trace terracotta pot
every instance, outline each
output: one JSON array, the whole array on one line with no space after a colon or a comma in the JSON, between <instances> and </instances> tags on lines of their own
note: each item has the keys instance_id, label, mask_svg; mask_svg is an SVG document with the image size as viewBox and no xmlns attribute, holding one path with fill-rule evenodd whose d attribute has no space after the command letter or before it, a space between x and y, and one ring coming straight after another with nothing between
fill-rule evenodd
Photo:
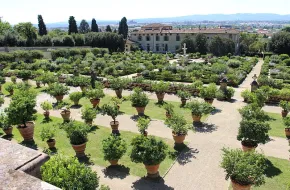
<instances>
[{"instance_id":1,"label":"terracotta pot","mask_svg":"<svg viewBox=\"0 0 290 190\"><path fill-rule=\"evenodd\" d=\"M285 133L286 137L290 137L290 128L285 128Z\"/></svg>"},{"instance_id":2,"label":"terracotta pot","mask_svg":"<svg viewBox=\"0 0 290 190\"><path fill-rule=\"evenodd\" d=\"M186 135L178 135L174 133L172 133L173 138L175 142L175 143L180 144L182 144L184 142Z\"/></svg>"},{"instance_id":3,"label":"terracotta pot","mask_svg":"<svg viewBox=\"0 0 290 190\"><path fill-rule=\"evenodd\" d=\"M115 90L116 95L118 98L122 98L122 89L118 89L120 90Z\"/></svg>"},{"instance_id":4,"label":"terracotta pot","mask_svg":"<svg viewBox=\"0 0 290 190\"><path fill-rule=\"evenodd\" d=\"M42 87L41 86L41 83L40 82L36 82L37 89L38 88Z\"/></svg>"},{"instance_id":5,"label":"terracotta pot","mask_svg":"<svg viewBox=\"0 0 290 190\"><path fill-rule=\"evenodd\" d=\"M76 153L76 157L84 157L85 155L86 143L84 143L80 145L72 145L72 146Z\"/></svg>"},{"instance_id":6,"label":"terracotta pot","mask_svg":"<svg viewBox=\"0 0 290 190\"><path fill-rule=\"evenodd\" d=\"M187 99L181 99L181 105L184 106L186 105Z\"/></svg>"},{"instance_id":7,"label":"terracotta pot","mask_svg":"<svg viewBox=\"0 0 290 190\"><path fill-rule=\"evenodd\" d=\"M3 131L4 131L6 135L12 135L13 127L9 127L8 129L3 129Z\"/></svg>"},{"instance_id":8,"label":"terracotta pot","mask_svg":"<svg viewBox=\"0 0 290 190\"><path fill-rule=\"evenodd\" d=\"M113 131L114 131L118 130L119 126L119 122L117 120L114 124L114 121L111 121L110 124Z\"/></svg>"},{"instance_id":9,"label":"terracotta pot","mask_svg":"<svg viewBox=\"0 0 290 190\"><path fill-rule=\"evenodd\" d=\"M145 107L135 107L139 116L143 116L145 111Z\"/></svg>"},{"instance_id":10,"label":"terracotta pot","mask_svg":"<svg viewBox=\"0 0 290 190\"><path fill-rule=\"evenodd\" d=\"M71 112L67 110L62 110L64 111L60 111L62 112L60 113L64 121L70 121L70 116Z\"/></svg>"},{"instance_id":11,"label":"terracotta pot","mask_svg":"<svg viewBox=\"0 0 290 190\"><path fill-rule=\"evenodd\" d=\"M205 101L206 102L212 105L214 100L215 99L204 99Z\"/></svg>"},{"instance_id":12,"label":"terracotta pot","mask_svg":"<svg viewBox=\"0 0 290 190\"><path fill-rule=\"evenodd\" d=\"M282 110L281 114L283 118L287 116L288 115L288 111Z\"/></svg>"},{"instance_id":13,"label":"terracotta pot","mask_svg":"<svg viewBox=\"0 0 290 190\"><path fill-rule=\"evenodd\" d=\"M59 96L55 96L55 97L57 101L58 102L62 101L64 97L63 95L57 95Z\"/></svg>"},{"instance_id":14,"label":"terracotta pot","mask_svg":"<svg viewBox=\"0 0 290 190\"><path fill-rule=\"evenodd\" d=\"M240 143L242 144L242 148L244 152L253 151L254 151L257 146L253 146L245 145L247 144L243 141Z\"/></svg>"},{"instance_id":15,"label":"terracotta pot","mask_svg":"<svg viewBox=\"0 0 290 190\"><path fill-rule=\"evenodd\" d=\"M55 148L56 141L54 140L56 139L51 139L46 141L49 147L49 149Z\"/></svg>"},{"instance_id":16,"label":"terracotta pot","mask_svg":"<svg viewBox=\"0 0 290 190\"><path fill-rule=\"evenodd\" d=\"M45 119L49 119L50 113L49 111L45 111L43 114L45 118Z\"/></svg>"},{"instance_id":17,"label":"terracotta pot","mask_svg":"<svg viewBox=\"0 0 290 190\"><path fill-rule=\"evenodd\" d=\"M201 120L201 116L192 115L192 118L194 122L200 122Z\"/></svg>"},{"instance_id":18,"label":"terracotta pot","mask_svg":"<svg viewBox=\"0 0 290 190\"><path fill-rule=\"evenodd\" d=\"M90 101L93 106L93 108L96 108L98 105L100 101L100 99L90 99Z\"/></svg>"},{"instance_id":19,"label":"terracotta pot","mask_svg":"<svg viewBox=\"0 0 290 190\"><path fill-rule=\"evenodd\" d=\"M25 127L22 125L19 126L18 129L24 140L25 141L33 141L34 131L34 122L27 122L26 125L26 127Z\"/></svg>"},{"instance_id":20,"label":"terracotta pot","mask_svg":"<svg viewBox=\"0 0 290 190\"><path fill-rule=\"evenodd\" d=\"M145 165L145 167L147 171L147 173L152 175L153 174L157 174L158 173L159 165L161 164L156 164L158 165Z\"/></svg>"},{"instance_id":21,"label":"terracotta pot","mask_svg":"<svg viewBox=\"0 0 290 190\"><path fill-rule=\"evenodd\" d=\"M164 92L162 93L157 93L156 91L156 95L159 103L163 102L165 94Z\"/></svg>"},{"instance_id":22,"label":"terracotta pot","mask_svg":"<svg viewBox=\"0 0 290 190\"><path fill-rule=\"evenodd\" d=\"M109 160L110 164L113 166L119 165L118 164L118 160Z\"/></svg>"},{"instance_id":23,"label":"terracotta pot","mask_svg":"<svg viewBox=\"0 0 290 190\"><path fill-rule=\"evenodd\" d=\"M12 91L9 91L10 96L12 96L14 94L14 90L10 90Z\"/></svg>"},{"instance_id":24,"label":"terracotta pot","mask_svg":"<svg viewBox=\"0 0 290 190\"><path fill-rule=\"evenodd\" d=\"M231 179L232 185L233 190L250 190L251 189L251 185L241 185L232 180Z\"/></svg>"},{"instance_id":25,"label":"terracotta pot","mask_svg":"<svg viewBox=\"0 0 290 190\"><path fill-rule=\"evenodd\" d=\"M172 115L167 112L166 111L166 116L167 118L171 118Z\"/></svg>"},{"instance_id":26,"label":"terracotta pot","mask_svg":"<svg viewBox=\"0 0 290 190\"><path fill-rule=\"evenodd\" d=\"M145 130L143 134L146 138L148 136L148 132L146 131Z\"/></svg>"}]
</instances>

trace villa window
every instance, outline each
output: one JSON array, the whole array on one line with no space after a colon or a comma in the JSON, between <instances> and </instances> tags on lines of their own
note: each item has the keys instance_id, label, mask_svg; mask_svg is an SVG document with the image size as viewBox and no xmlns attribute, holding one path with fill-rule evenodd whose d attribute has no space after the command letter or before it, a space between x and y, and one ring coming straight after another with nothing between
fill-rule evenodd
<instances>
[{"instance_id":1,"label":"villa window","mask_svg":"<svg viewBox=\"0 0 290 190\"><path fill-rule=\"evenodd\" d=\"M149 53L150 49L150 44L147 44L147 50Z\"/></svg>"},{"instance_id":2,"label":"villa window","mask_svg":"<svg viewBox=\"0 0 290 190\"><path fill-rule=\"evenodd\" d=\"M166 53L168 50L168 46L169 45L165 44L165 49Z\"/></svg>"},{"instance_id":3,"label":"villa window","mask_svg":"<svg viewBox=\"0 0 290 190\"><path fill-rule=\"evenodd\" d=\"M164 36L164 41L169 41L169 37L168 36Z\"/></svg>"},{"instance_id":4,"label":"villa window","mask_svg":"<svg viewBox=\"0 0 290 190\"><path fill-rule=\"evenodd\" d=\"M178 45L174 47L176 48L174 49L179 50L180 46Z\"/></svg>"},{"instance_id":5,"label":"villa window","mask_svg":"<svg viewBox=\"0 0 290 190\"><path fill-rule=\"evenodd\" d=\"M156 44L156 50L158 53L159 49L159 44Z\"/></svg>"},{"instance_id":6,"label":"villa window","mask_svg":"<svg viewBox=\"0 0 290 190\"><path fill-rule=\"evenodd\" d=\"M176 40L176 41L180 41L180 37L177 33Z\"/></svg>"},{"instance_id":7,"label":"villa window","mask_svg":"<svg viewBox=\"0 0 290 190\"><path fill-rule=\"evenodd\" d=\"M160 41L160 37L158 36L156 36L156 41Z\"/></svg>"},{"instance_id":8,"label":"villa window","mask_svg":"<svg viewBox=\"0 0 290 190\"><path fill-rule=\"evenodd\" d=\"M140 34L138 37L138 41L142 41L142 36Z\"/></svg>"},{"instance_id":9,"label":"villa window","mask_svg":"<svg viewBox=\"0 0 290 190\"><path fill-rule=\"evenodd\" d=\"M232 39L233 39L233 35L231 34L229 34L229 38Z\"/></svg>"},{"instance_id":10,"label":"villa window","mask_svg":"<svg viewBox=\"0 0 290 190\"><path fill-rule=\"evenodd\" d=\"M150 41L150 36L148 34L146 37L146 41Z\"/></svg>"}]
</instances>

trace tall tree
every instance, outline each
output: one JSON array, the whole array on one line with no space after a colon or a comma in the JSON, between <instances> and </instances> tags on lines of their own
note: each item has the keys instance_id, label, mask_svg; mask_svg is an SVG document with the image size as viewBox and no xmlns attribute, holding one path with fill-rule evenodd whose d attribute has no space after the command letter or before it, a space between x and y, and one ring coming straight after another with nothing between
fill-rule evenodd
<instances>
[{"instance_id":1,"label":"tall tree","mask_svg":"<svg viewBox=\"0 0 290 190\"><path fill-rule=\"evenodd\" d=\"M107 24L106 28L106 32L112 32L112 30L109 24L108 26Z\"/></svg>"},{"instance_id":2,"label":"tall tree","mask_svg":"<svg viewBox=\"0 0 290 190\"><path fill-rule=\"evenodd\" d=\"M195 47L194 40L189 37L191 36L187 36L182 40L181 45L181 47L182 48L184 43L186 44L187 52L190 53L194 53L195 51ZM179 50L183 52L182 49Z\"/></svg>"},{"instance_id":3,"label":"tall tree","mask_svg":"<svg viewBox=\"0 0 290 190\"><path fill-rule=\"evenodd\" d=\"M99 32L98 26L95 19L93 17L91 25L91 31L94 32Z\"/></svg>"},{"instance_id":4,"label":"tall tree","mask_svg":"<svg viewBox=\"0 0 290 190\"><path fill-rule=\"evenodd\" d=\"M211 53L212 53L216 56L223 56L228 54L229 53L233 54L235 50L235 45L233 41L229 39L218 37L220 36L215 36L212 40L209 46L209 49Z\"/></svg>"},{"instance_id":5,"label":"tall tree","mask_svg":"<svg viewBox=\"0 0 290 190\"><path fill-rule=\"evenodd\" d=\"M196 51L202 54L206 54L207 52L207 39L205 35L200 33L196 35L195 41Z\"/></svg>"},{"instance_id":6,"label":"tall tree","mask_svg":"<svg viewBox=\"0 0 290 190\"><path fill-rule=\"evenodd\" d=\"M43 20L42 15L38 15L38 25L39 31L38 29L39 33L40 36L47 35L47 31L46 26Z\"/></svg>"},{"instance_id":7,"label":"tall tree","mask_svg":"<svg viewBox=\"0 0 290 190\"><path fill-rule=\"evenodd\" d=\"M270 50L277 54L289 54L290 56L290 32L286 32L282 31L283 32L279 32L273 35L269 43Z\"/></svg>"},{"instance_id":8,"label":"tall tree","mask_svg":"<svg viewBox=\"0 0 290 190\"><path fill-rule=\"evenodd\" d=\"M69 28L68 33L69 35L73 33L78 33L77 24L75 20L74 16L70 16L69 19L68 23L69 21Z\"/></svg>"},{"instance_id":9,"label":"tall tree","mask_svg":"<svg viewBox=\"0 0 290 190\"><path fill-rule=\"evenodd\" d=\"M119 23L119 27L118 30L119 34L123 35L123 38L126 39L127 39L128 33L128 28L127 21L126 17L123 17Z\"/></svg>"},{"instance_id":10,"label":"tall tree","mask_svg":"<svg viewBox=\"0 0 290 190\"><path fill-rule=\"evenodd\" d=\"M36 40L37 36L37 29L31 24L33 23L27 22L23 23L20 23L14 26L14 30L20 34L20 36L21 36L26 39L26 44L27 46L31 46L34 45L34 41Z\"/></svg>"},{"instance_id":11,"label":"tall tree","mask_svg":"<svg viewBox=\"0 0 290 190\"><path fill-rule=\"evenodd\" d=\"M0 24L0 35L2 35L8 31L12 31L12 26L7 22L1 21Z\"/></svg>"},{"instance_id":12,"label":"tall tree","mask_svg":"<svg viewBox=\"0 0 290 190\"><path fill-rule=\"evenodd\" d=\"M80 24L79 28L79 32L85 34L83 33L87 33L91 30L90 29L88 22L83 19Z\"/></svg>"}]
</instances>

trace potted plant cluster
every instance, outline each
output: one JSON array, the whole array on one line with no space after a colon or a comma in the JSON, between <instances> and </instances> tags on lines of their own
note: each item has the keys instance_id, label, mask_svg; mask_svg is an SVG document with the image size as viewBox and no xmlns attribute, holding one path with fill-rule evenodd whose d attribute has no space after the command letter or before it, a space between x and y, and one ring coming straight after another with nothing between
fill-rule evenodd
<instances>
[{"instance_id":1,"label":"potted plant cluster","mask_svg":"<svg viewBox=\"0 0 290 190\"><path fill-rule=\"evenodd\" d=\"M109 79L110 87L111 88L114 90L115 90L116 95L118 98L122 98L122 92L124 88L126 88L129 82L129 80L128 79L124 79L119 77L117 78L115 78Z\"/></svg>"},{"instance_id":2,"label":"potted plant cluster","mask_svg":"<svg viewBox=\"0 0 290 190\"><path fill-rule=\"evenodd\" d=\"M234 150L223 148L223 156L221 166L225 171L226 175L226 180L231 179L232 186L233 190L250 190L252 185L256 186L260 186L265 183L265 178L264 174L266 167L267 169L266 159L263 155L255 152L244 152L238 149Z\"/></svg>"},{"instance_id":3,"label":"potted plant cluster","mask_svg":"<svg viewBox=\"0 0 290 190\"><path fill-rule=\"evenodd\" d=\"M8 118L8 122L13 125L18 125L17 127L25 141L33 141L34 129L34 122L33 122L36 118L34 114L38 111L35 110L36 104L36 94L28 90L24 90L22 91L14 94L8 108L5 109L5 113L6 113Z\"/></svg>"},{"instance_id":4,"label":"potted plant cluster","mask_svg":"<svg viewBox=\"0 0 290 190\"><path fill-rule=\"evenodd\" d=\"M116 121L116 119L119 114L119 109L117 105L115 104L104 104L102 107L102 112L104 116L105 114L109 116L114 120L110 122L111 127L113 132L117 132L119 127L119 123L120 122Z\"/></svg>"},{"instance_id":5,"label":"potted plant cluster","mask_svg":"<svg viewBox=\"0 0 290 190\"><path fill-rule=\"evenodd\" d=\"M95 109L87 107L83 108L81 111L82 115L81 118L84 119L86 124L91 125L92 125L93 121L96 117L97 115L97 111Z\"/></svg>"},{"instance_id":6,"label":"potted plant cluster","mask_svg":"<svg viewBox=\"0 0 290 190\"><path fill-rule=\"evenodd\" d=\"M57 102L61 102L63 99L64 95L68 94L69 90L69 87L66 86L62 84L58 83L52 83L54 84L50 84L47 90L48 94L54 97L55 99L56 97Z\"/></svg>"},{"instance_id":7,"label":"potted plant cluster","mask_svg":"<svg viewBox=\"0 0 290 190\"><path fill-rule=\"evenodd\" d=\"M172 132L173 138L176 144L183 144L183 143L188 132L189 126L185 118L182 116L178 114L174 114L172 117L167 119L165 123L168 127L172 129Z\"/></svg>"},{"instance_id":8,"label":"potted plant cluster","mask_svg":"<svg viewBox=\"0 0 290 190\"><path fill-rule=\"evenodd\" d=\"M211 104L212 104L214 99L216 96L217 91L217 87L216 84L212 83L207 86L204 86L200 88L200 94L199 92L200 97L204 98L205 101Z\"/></svg>"},{"instance_id":9,"label":"potted plant cluster","mask_svg":"<svg viewBox=\"0 0 290 190\"><path fill-rule=\"evenodd\" d=\"M80 100L83 96L82 92L73 92L69 94L69 99L74 102L74 105L77 106L79 105L79 102Z\"/></svg>"},{"instance_id":10,"label":"potted plant cluster","mask_svg":"<svg viewBox=\"0 0 290 190\"><path fill-rule=\"evenodd\" d=\"M191 94L187 91L179 90L177 91L177 95L181 100L181 106L185 106L186 105L186 101L191 97Z\"/></svg>"},{"instance_id":11,"label":"potted plant cluster","mask_svg":"<svg viewBox=\"0 0 290 190\"><path fill-rule=\"evenodd\" d=\"M69 157L64 156L60 154L55 154L57 155L52 156L48 161L41 166L41 172L42 180L53 185L62 189L77 189L92 190L96 190L99 186L99 178L96 172L89 167L84 164L79 162L77 158Z\"/></svg>"},{"instance_id":12,"label":"potted plant cluster","mask_svg":"<svg viewBox=\"0 0 290 190\"><path fill-rule=\"evenodd\" d=\"M10 93L9 94L11 97L14 93L15 85L13 84L8 84L5 88L6 91Z\"/></svg>"},{"instance_id":13,"label":"potted plant cluster","mask_svg":"<svg viewBox=\"0 0 290 190\"><path fill-rule=\"evenodd\" d=\"M9 122L9 120L7 116L3 113L1 114L0 115L0 128L2 128L2 129L5 133L7 135L12 135L13 128Z\"/></svg>"},{"instance_id":14,"label":"potted plant cluster","mask_svg":"<svg viewBox=\"0 0 290 190\"><path fill-rule=\"evenodd\" d=\"M158 103L162 103L164 99L165 93L167 91L168 91L170 84L168 82L164 82L162 81L160 82L156 82L152 84L152 89L156 94L158 101Z\"/></svg>"},{"instance_id":15,"label":"potted plant cluster","mask_svg":"<svg viewBox=\"0 0 290 190\"><path fill-rule=\"evenodd\" d=\"M279 105L282 109L282 110L281 114L283 118L287 116L289 111L290 111L290 102L282 100L283 101L280 101Z\"/></svg>"},{"instance_id":16,"label":"potted plant cluster","mask_svg":"<svg viewBox=\"0 0 290 190\"><path fill-rule=\"evenodd\" d=\"M68 123L66 123L64 128L67 133L67 137L68 137L72 146L76 153L76 156L79 157L84 157L85 155L86 143L88 140L87 138L90 127L86 125L72 121Z\"/></svg>"},{"instance_id":17,"label":"potted plant cluster","mask_svg":"<svg viewBox=\"0 0 290 190\"><path fill-rule=\"evenodd\" d=\"M54 138L55 136L55 128L50 126L45 126L47 127L44 127L41 129L40 136L43 142L44 141L46 140L47 143L50 149L56 148L55 147L56 142Z\"/></svg>"},{"instance_id":18,"label":"potted plant cluster","mask_svg":"<svg viewBox=\"0 0 290 190\"><path fill-rule=\"evenodd\" d=\"M145 137L141 135L134 138L131 143L132 147L132 149L130 155L131 160L136 163L142 163L144 164L147 171L148 177L154 178L159 177L159 173L158 171L160 163L165 160L166 157L168 153L168 146L161 140L157 140L155 137L151 136Z\"/></svg>"},{"instance_id":19,"label":"potted plant cluster","mask_svg":"<svg viewBox=\"0 0 290 190\"><path fill-rule=\"evenodd\" d=\"M149 102L149 99L147 95L143 92L141 88L134 88L133 93L130 97L131 103L132 103L132 107L135 107L137 111L138 115L143 116L144 114L145 108Z\"/></svg>"},{"instance_id":20,"label":"potted plant cluster","mask_svg":"<svg viewBox=\"0 0 290 190\"><path fill-rule=\"evenodd\" d=\"M166 112L165 116L166 114L166 118L170 118L174 113L174 105L170 103L166 104L163 106Z\"/></svg>"},{"instance_id":21,"label":"potted plant cluster","mask_svg":"<svg viewBox=\"0 0 290 190\"><path fill-rule=\"evenodd\" d=\"M97 107L99 103L101 98L105 97L105 95L103 91L103 89L99 88L95 88L97 89L91 89L86 92L86 96L89 100L90 98L90 101L93 106L93 108L96 108Z\"/></svg>"},{"instance_id":22,"label":"potted plant cluster","mask_svg":"<svg viewBox=\"0 0 290 190\"><path fill-rule=\"evenodd\" d=\"M285 117L283 120L285 127L286 125L285 130L285 134L287 138L290 138L290 117Z\"/></svg>"},{"instance_id":23,"label":"potted plant cluster","mask_svg":"<svg viewBox=\"0 0 290 190\"><path fill-rule=\"evenodd\" d=\"M53 107L51 103L47 101L43 102L42 102L40 106L41 106L41 107L44 111L43 116L44 114L45 119L48 120L50 115L50 112L49 111L53 109Z\"/></svg>"},{"instance_id":24,"label":"potted plant cluster","mask_svg":"<svg viewBox=\"0 0 290 190\"><path fill-rule=\"evenodd\" d=\"M197 100L195 100L187 104L187 108L189 108L191 110L192 116L194 122L199 122L201 121L201 117L204 115L209 114L214 110L214 107L210 104L206 102L201 102Z\"/></svg>"},{"instance_id":25,"label":"potted plant cluster","mask_svg":"<svg viewBox=\"0 0 290 190\"><path fill-rule=\"evenodd\" d=\"M118 165L118 160L125 154L127 149L127 145L125 141L121 138L122 137L117 135L111 134L108 138L103 140L102 142L103 148L104 160L108 160L110 162L112 166Z\"/></svg>"},{"instance_id":26,"label":"potted plant cluster","mask_svg":"<svg viewBox=\"0 0 290 190\"><path fill-rule=\"evenodd\" d=\"M147 136L148 134L147 130L149 126L150 122L150 119L142 117L139 117L137 121L137 124L138 130L142 135Z\"/></svg>"}]
</instances>

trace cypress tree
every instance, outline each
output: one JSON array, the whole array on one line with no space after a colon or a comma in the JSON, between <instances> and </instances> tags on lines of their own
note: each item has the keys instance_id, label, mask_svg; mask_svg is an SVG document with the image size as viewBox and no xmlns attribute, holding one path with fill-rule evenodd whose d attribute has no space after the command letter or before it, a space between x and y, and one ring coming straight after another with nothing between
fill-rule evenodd
<instances>
[{"instance_id":1,"label":"cypress tree","mask_svg":"<svg viewBox=\"0 0 290 190\"><path fill-rule=\"evenodd\" d=\"M91 31L94 32L99 32L98 26L95 19L93 17L91 25Z\"/></svg>"},{"instance_id":2,"label":"cypress tree","mask_svg":"<svg viewBox=\"0 0 290 190\"><path fill-rule=\"evenodd\" d=\"M127 39L128 33L128 28L127 21L126 17L123 17L119 23L119 27L118 30L120 35L123 35L123 38L126 39Z\"/></svg>"},{"instance_id":3,"label":"cypress tree","mask_svg":"<svg viewBox=\"0 0 290 190\"><path fill-rule=\"evenodd\" d=\"M82 33L88 33L90 30L89 24L87 23L88 22L83 19L80 24L79 28L79 32Z\"/></svg>"},{"instance_id":4,"label":"cypress tree","mask_svg":"<svg viewBox=\"0 0 290 190\"><path fill-rule=\"evenodd\" d=\"M69 28L68 33L69 35L73 33L78 33L77 25L74 17L72 16L70 16L69 19Z\"/></svg>"},{"instance_id":5,"label":"cypress tree","mask_svg":"<svg viewBox=\"0 0 290 190\"><path fill-rule=\"evenodd\" d=\"M38 15L38 22L39 34L40 36L47 35L47 31L46 26L43 20L42 15Z\"/></svg>"},{"instance_id":6,"label":"cypress tree","mask_svg":"<svg viewBox=\"0 0 290 190\"><path fill-rule=\"evenodd\" d=\"M109 24L108 26L107 24L106 28L106 32L112 32L112 30Z\"/></svg>"}]
</instances>

